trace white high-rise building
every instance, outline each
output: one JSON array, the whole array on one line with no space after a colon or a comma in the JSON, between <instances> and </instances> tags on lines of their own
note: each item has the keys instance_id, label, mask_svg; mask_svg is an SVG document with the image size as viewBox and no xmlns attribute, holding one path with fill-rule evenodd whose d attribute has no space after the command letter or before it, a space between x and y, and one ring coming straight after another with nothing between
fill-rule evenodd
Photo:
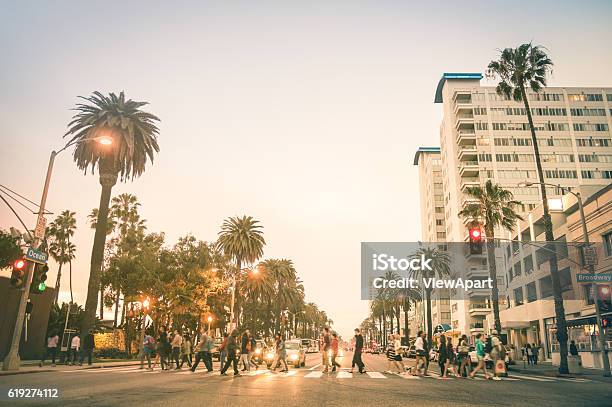
<instances>
[{"instance_id":1,"label":"white high-rise building","mask_svg":"<svg viewBox=\"0 0 612 407\"><path fill-rule=\"evenodd\" d=\"M445 73L438 84L434 102L442 104L443 116L440 131L441 174L444 193L444 220L446 240L450 242L464 242L468 240L466 222L457 215L469 203L464 193L466 187L483 184L488 178L514 193L515 199L524 203L519 209L524 215L541 202L539 186L519 187L522 181L538 182L531 136L524 104L498 95L494 87L480 85L481 73ZM539 148L546 182L565 187L576 187L580 185L608 185L612 180L612 88L587 88L547 87L539 93L527 92L537 133ZM486 329L485 317L490 312L487 297L473 293L468 301L451 301L452 326L470 335ZM485 256L468 256L468 277L476 278L488 276ZM497 277L500 288L500 308L504 307L503 300L506 281L501 272ZM548 198L560 197L561 192L556 187L548 187Z\"/></svg>"}]
</instances>

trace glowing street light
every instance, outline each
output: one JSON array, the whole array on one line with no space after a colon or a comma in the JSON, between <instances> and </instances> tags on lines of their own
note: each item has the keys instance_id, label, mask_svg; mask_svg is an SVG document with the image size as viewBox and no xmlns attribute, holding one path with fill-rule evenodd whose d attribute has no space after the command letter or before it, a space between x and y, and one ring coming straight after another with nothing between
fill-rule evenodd
<instances>
[{"instance_id":1,"label":"glowing street light","mask_svg":"<svg viewBox=\"0 0 612 407\"><path fill-rule=\"evenodd\" d=\"M208 333L210 333L211 325L211 324L213 320L213 318L210 314L207 318L208 326Z\"/></svg>"}]
</instances>

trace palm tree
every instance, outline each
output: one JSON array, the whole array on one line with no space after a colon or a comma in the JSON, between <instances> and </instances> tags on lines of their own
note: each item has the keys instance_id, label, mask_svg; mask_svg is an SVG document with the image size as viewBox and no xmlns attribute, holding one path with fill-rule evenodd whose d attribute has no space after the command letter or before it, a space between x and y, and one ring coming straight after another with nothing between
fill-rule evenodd
<instances>
[{"instance_id":1,"label":"palm tree","mask_svg":"<svg viewBox=\"0 0 612 407\"><path fill-rule=\"evenodd\" d=\"M116 184L118 177L123 181L140 176L145 170L145 166L148 160L153 161L155 153L159 151L157 136L159 131L155 124L159 119L155 116L140 109L148 103L126 99L123 91L118 96L112 92L107 96L95 91L91 97L82 97L87 103L77 104L75 108L77 112L68 126L69 128L65 136L71 136L70 142L77 142L73 155L78 168L85 171L91 166L92 174L97 167L99 174L99 181L102 187L96 229L93 246L85 311L81 332L87 332L94 326L100 283L101 272L107 231L107 221L112 187ZM102 137L112 140L111 148L105 149L97 148L96 140Z\"/></svg>"},{"instance_id":2,"label":"palm tree","mask_svg":"<svg viewBox=\"0 0 612 407\"><path fill-rule=\"evenodd\" d=\"M500 59L489 63L487 71L487 77L500 79L496 89L498 94L524 103L530 128L542 201L545 236L547 249L551 254L549 260L555 308L557 336L560 348L560 363L559 372L563 374L568 373L567 358L568 349L567 344L568 335L556 253L555 248L552 222L549 210L544 175L542 167L537 138L526 90L528 86L532 92L538 93L546 84L546 77L552 70L553 63L543 47L530 44L521 44L517 49L509 48L500 51Z\"/></svg>"},{"instance_id":3,"label":"palm tree","mask_svg":"<svg viewBox=\"0 0 612 407\"><path fill-rule=\"evenodd\" d=\"M232 276L232 288L230 310L230 325L234 323L234 311L236 287L236 278L240 273L244 264L252 264L263 256L263 248L265 244L262 228L258 221L247 215L240 217L230 217L223 222L217 243L224 253L234 261L236 265L236 269Z\"/></svg>"},{"instance_id":4,"label":"palm tree","mask_svg":"<svg viewBox=\"0 0 612 407\"><path fill-rule=\"evenodd\" d=\"M515 212L515 207L521 204L521 202L513 200L513 194L509 191L497 184L493 184L491 180L487 180L484 187L478 186L466 188L466 195L478 201L468 204L458 215L465 219L470 219L479 224L483 224L487 243L487 259L489 267L489 272L492 283L492 299L495 329L501 333L501 325L499 313L499 294L497 284L497 280L495 254L495 228L500 227L508 231L512 231L518 220L523 220L523 218Z\"/></svg>"},{"instance_id":5,"label":"palm tree","mask_svg":"<svg viewBox=\"0 0 612 407\"><path fill-rule=\"evenodd\" d=\"M50 237L49 251L54 260L59 264L55 287L55 293L54 304L57 304L61 281L62 264L70 263L75 257L76 246L70 240L76 229L76 213L69 210L65 210L49 225L46 236ZM72 282L72 273L70 267L70 273L69 277L71 302L73 301Z\"/></svg>"},{"instance_id":6,"label":"palm tree","mask_svg":"<svg viewBox=\"0 0 612 407\"><path fill-rule=\"evenodd\" d=\"M108 242L105 245L105 254L100 273L100 305L99 312L101 321L104 317L104 293L106 285L104 276L106 263L105 259L107 259L109 254L110 250ZM90 228L95 230L97 228L98 216L98 208L93 208L88 216L88 221ZM116 225L115 219L111 216L108 216L107 221L107 227L106 232L107 236L113 233ZM115 311L115 322L114 326L116 327L117 311Z\"/></svg>"},{"instance_id":7,"label":"palm tree","mask_svg":"<svg viewBox=\"0 0 612 407\"><path fill-rule=\"evenodd\" d=\"M437 246L431 245L419 247L412 257L420 259L422 255L427 259L431 259L430 265L431 270L426 269L414 270L414 277L422 281L432 278L437 278L441 279L450 275L450 257L446 251L440 250ZM424 287L426 311L427 335L428 344L432 345L432 326L431 303L431 295L433 288L431 287Z\"/></svg>"}]
</instances>

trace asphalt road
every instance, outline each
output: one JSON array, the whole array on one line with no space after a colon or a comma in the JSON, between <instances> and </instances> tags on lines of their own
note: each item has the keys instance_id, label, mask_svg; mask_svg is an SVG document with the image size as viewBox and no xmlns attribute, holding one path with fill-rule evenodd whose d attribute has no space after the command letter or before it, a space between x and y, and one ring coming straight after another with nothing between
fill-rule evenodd
<instances>
[{"instance_id":1,"label":"asphalt road","mask_svg":"<svg viewBox=\"0 0 612 407\"><path fill-rule=\"evenodd\" d=\"M188 406L192 405L235 406L357 406L395 406L411 404L417 406L478 406L482 405L513 406L517 405L558 406L612 406L612 389L609 383L583 379L557 378L514 374L500 381L457 379L440 379L434 374L424 379L385 373L387 369L386 359L381 355L364 355L364 361L368 370L366 374L349 374L352 355L348 354L341 361L343 367L338 373L322 374L319 354L309 354L306 367L283 373L273 373L266 370L254 371L241 377L219 376L218 371L207 375L202 367L194 374L187 369L165 372L158 370L151 372L140 370L135 366L82 370L77 370L59 366L52 372L6 376L0 377L0 405L124 406ZM59 397L55 399L7 399L9 388L58 388ZM430 372L437 372L437 366L431 365Z\"/></svg>"}]
</instances>

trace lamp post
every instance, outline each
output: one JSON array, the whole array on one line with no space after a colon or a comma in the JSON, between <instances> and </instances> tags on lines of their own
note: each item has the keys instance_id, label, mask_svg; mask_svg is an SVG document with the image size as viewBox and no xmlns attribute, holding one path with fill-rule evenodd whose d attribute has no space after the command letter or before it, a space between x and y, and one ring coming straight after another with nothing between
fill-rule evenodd
<instances>
[{"instance_id":1,"label":"lamp post","mask_svg":"<svg viewBox=\"0 0 612 407\"><path fill-rule=\"evenodd\" d=\"M19 370L20 366L19 347L24 321L26 306L29 296L30 287L34 269L34 262L28 262L25 278L25 283L19 303L17 314L10 347L8 352L3 362L2 370L6 371L11 370ZM108 137L93 137L74 141L66 145L58 151L52 150L50 157L37 217L36 226L45 222L44 216L45 209L55 157L70 146L87 141L96 141L104 146L108 146L112 144L112 140ZM31 246L35 249L39 248L40 238L35 236Z\"/></svg>"},{"instance_id":2,"label":"lamp post","mask_svg":"<svg viewBox=\"0 0 612 407\"><path fill-rule=\"evenodd\" d=\"M208 326L208 335L210 335L211 325L211 324L213 320L213 318L210 314L207 318Z\"/></svg>"},{"instance_id":3,"label":"lamp post","mask_svg":"<svg viewBox=\"0 0 612 407\"><path fill-rule=\"evenodd\" d=\"M573 192L568 188L557 185L547 183L531 182L526 181L518 184L519 187L526 187L534 185L539 185L550 186L558 188L565 193L569 193L576 197L579 209L585 246L589 248L590 244L586 219L584 211L582 198L580 192ZM611 377L610 365L607 353L600 306L596 297L594 303L595 301L596 320L599 333L598 338L602 354L603 368L604 372L603 377ZM593 264L589 264L588 268L591 275L595 273ZM593 287L594 283L590 286Z\"/></svg>"},{"instance_id":4,"label":"lamp post","mask_svg":"<svg viewBox=\"0 0 612 407\"><path fill-rule=\"evenodd\" d=\"M150 308L151 302L148 296L142 302L141 310L142 312L142 323L140 335L139 352L139 357L142 358L144 354L144 341L146 321L146 317Z\"/></svg>"}]
</instances>

